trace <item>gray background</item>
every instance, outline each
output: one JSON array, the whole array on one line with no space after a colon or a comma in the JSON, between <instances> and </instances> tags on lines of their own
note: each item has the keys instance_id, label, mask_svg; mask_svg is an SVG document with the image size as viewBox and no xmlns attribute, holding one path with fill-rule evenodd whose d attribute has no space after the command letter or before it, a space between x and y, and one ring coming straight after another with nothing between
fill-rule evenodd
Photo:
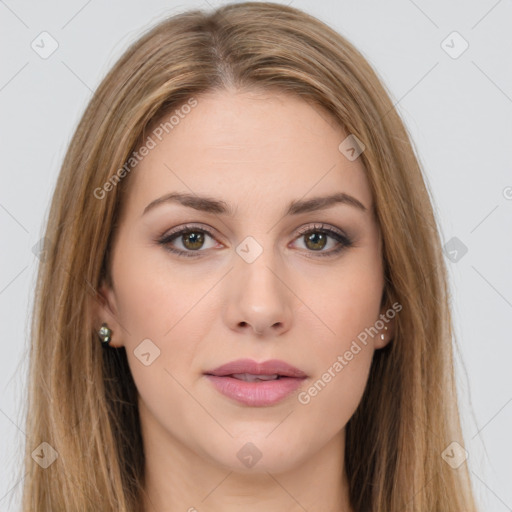
<instances>
[{"instance_id":1,"label":"gray background","mask_svg":"<svg viewBox=\"0 0 512 512\"><path fill-rule=\"evenodd\" d=\"M434 199L450 271L455 327L460 348L457 371L469 468L483 512L512 511L512 386L510 321L512 317L512 177L510 152L512 137L512 4L510 0L458 2L395 0L386 2L349 0L335 1L292 0L291 5L313 14L343 34L360 49L385 82L411 134ZM125 1L77 0L48 2L0 0L0 32L2 60L0 71L0 122L1 158L0 221L2 246L0 272L1 357L0 367L0 511L18 511L20 491L19 464L24 435L21 408L27 368L28 327L37 260L33 248L41 238L52 192L67 144L92 91L128 44L162 17L191 7L212 8L222 2ZM41 32L47 31L59 45L54 53L44 60L30 45L41 45ZM50 39L45 40L45 49L50 49ZM460 56L466 40L468 47Z\"/></svg>"}]
</instances>

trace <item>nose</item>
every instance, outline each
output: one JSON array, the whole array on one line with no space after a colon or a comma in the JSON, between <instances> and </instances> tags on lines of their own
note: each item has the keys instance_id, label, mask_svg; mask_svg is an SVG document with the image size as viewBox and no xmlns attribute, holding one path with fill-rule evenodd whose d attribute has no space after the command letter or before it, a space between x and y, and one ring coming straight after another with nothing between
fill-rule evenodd
<instances>
[{"instance_id":1,"label":"nose","mask_svg":"<svg viewBox=\"0 0 512 512\"><path fill-rule=\"evenodd\" d=\"M224 291L226 297L225 320L230 328L241 333L248 331L261 336L276 336L288 330L291 326L294 295L287 284L287 274L279 258L275 257L271 250L264 250L255 260L249 263L241 257L236 257L234 266Z\"/></svg>"}]
</instances>

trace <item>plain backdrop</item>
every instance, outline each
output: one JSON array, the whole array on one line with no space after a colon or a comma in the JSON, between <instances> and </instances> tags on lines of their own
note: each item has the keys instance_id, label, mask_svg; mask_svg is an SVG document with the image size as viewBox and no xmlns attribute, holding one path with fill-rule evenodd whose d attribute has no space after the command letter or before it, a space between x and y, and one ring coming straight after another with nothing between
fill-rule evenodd
<instances>
[{"instance_id":1,"label":"plain backdrop","mask_svg":"<svg viewBox=\"0 0 512 512\"><path fill-rule=\"evenodd\" d=\"M409 130L432 193L450 272L455 327L460 351L457 357L457 375L469 468L482 512L512 511L512 370L512 339L510 328L512 317L512 165L510 152L512 137L512 3L506 0L458 1L394 0L385 2L374 0L293 0L289 3L314 15L347 37L368 59L386 85ZM21 485L17 470L25 437L21 410L26 384L28 332L37 262L37 245L41 238L51 196L70 137L95 87L128 45L161 18L194 7L210 10L221 1L130 1L78 0L45 2L0 0L0 103L1 177L0 200L1 251L0 282L1 347L0 366L0 511L18 511Z\"/></svg>"}]
</instances>

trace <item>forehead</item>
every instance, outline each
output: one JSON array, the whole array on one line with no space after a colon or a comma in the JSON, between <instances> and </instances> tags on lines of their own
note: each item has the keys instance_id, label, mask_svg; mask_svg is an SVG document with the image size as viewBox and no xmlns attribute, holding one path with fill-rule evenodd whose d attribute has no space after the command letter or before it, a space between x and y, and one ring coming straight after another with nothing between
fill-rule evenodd
<instances>
[{"instance_id":1,"label":"forehead","mask_svg":"<svg viewBox=\"0 0 512 512\"><path fill-rule=\"evenodd\" d=\"M254 212L279 203L279 208L294 199L336 192L343 192L356 196L366 207L371 208L372 199L361 158L350 162L339 150L339 145L348 135L327 112L295 96L277 92L228 90L204 94L196 97L196 106L176 113L170 123L172 112L152 125L146 136L152 139L150 151L133 170L127 200L131 209L141 213L147 204L163 194L175 191L218 197L237 208L237 213L249 208Z\"/></svg>"}]
</instances>

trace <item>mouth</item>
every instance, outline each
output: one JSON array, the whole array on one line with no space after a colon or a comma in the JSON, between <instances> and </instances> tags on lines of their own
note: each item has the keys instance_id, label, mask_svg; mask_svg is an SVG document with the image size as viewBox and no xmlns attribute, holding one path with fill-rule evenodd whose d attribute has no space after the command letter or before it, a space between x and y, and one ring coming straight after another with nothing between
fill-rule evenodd
<instances>
[{"instance_id":1,"label":"mouth","mask_svg":"<svg viewBox=\"0 0 512 512\"><path fill-rule=\"evenodd\" d=\"M204 374L217 390L222 394L239 403L250 406L257 407L274 405L285 398L302 385L307 376L303 371L283 361L277 360L271 360L260 363L247 359L230 362Z\"/></svg>"},{"instance_id":2,"label":"mouth","mask_svg":"<svg viewBox=\"0 0 512 512\"><path fill-rule=\"evenodd\" d=\"M265 381L278 380L284 378L290 378L283 375L276 374L270 375L263 375L265 374L258 375L247 373L238 373L225 376L229 377L247 382L260 382Z\"/></svg>"}]
</instances>

